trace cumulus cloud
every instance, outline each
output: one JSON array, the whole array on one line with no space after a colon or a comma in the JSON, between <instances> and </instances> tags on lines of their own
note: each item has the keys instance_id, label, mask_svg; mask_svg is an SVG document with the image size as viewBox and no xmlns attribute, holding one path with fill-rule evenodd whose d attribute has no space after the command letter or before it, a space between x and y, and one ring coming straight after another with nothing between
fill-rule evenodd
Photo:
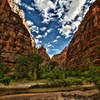
<instances>
[{"instance_id":1,"label":"cumulus cloud","mask_svg":"<svg viewBox=\"0 0 100 100\"><path fill-rule=\"evenodd\" d=\"M21 2L21 0L14 0L14 1L16 4L20 4Z\"/></svg>"},{"instance_id":2,"label":"cumulus cloud","mask_svg":"<svg viewBox=\"0 0 100 100\"><path fill-rule=\"evenodd\" d=\"M41 36L40 34L35 37L38 39L42 38L42 34Z\"/></svg>"},{"instance_id":3,"label":"cumulus cloud","mask_svg":"<svg viewBox=\"0 0 100 100\"><path fill-rule=\"evenodd\" d=\"M47 13L49 9L49 8L53 8L53 10L56 6L54 3L49 0L35 0L36 4L37 7L38 5L40 10L43 10L44 14L44 18L45 16L47 19L48 13Z\"/></svg>"},{"instance_id":4,"label":"cumulus cloud","mask_svg":"<svg viewBox=\"0 0 100 100\"><path fill-rule=\"evenodd\" d=\"M28 10L33 11L34 11L34 8L24 3L22 3L21 5L28 9ZM19 5L20 5L20 4L19 4Z\"/></svg>"},{"instance_id":5,"label":"cumulus cloud","mask_svg":"<svg viewBox=\"0 0 100 100\"><path fill-rule=\"evenodd\" d=\"M65 22L67 20L73 20L71 19L75 18L75 16L79 14L82 8L86 1L87 0L76 0L78 1L74 0L73 0L71 4L71 7L67 15L68 16L64 18Z\"/></svg>"},{"instance_id":6,"label":"cumulus cloud","mask_svg":"<svg viewBox=\"0 0 100 100\"><path fill-rule=\"evenodd\" d=\"M45 33L43 37L45 37L43 38L47 37L48 33L50 33L52 29L48 29Z\"/></svg>"},{"instance_id":7,"label":"cumulus cloud","mask_svg":"<svg viewBox=\"0 0 100 100\"><path fill-rule=\"evenodd\" d=\"M29 25L27 26L32 26L34 24L31 20L27 20L26 23Z\"/></svg>"},{"instance_id":8,"label":"cumulus cloud","mask_svg":"<svg viewBox=\"0 0 100 100\"><path fill-rule=\"evenodd\" d=\"M55 38L58 39L62 37L58 36Z\"/></svg>"},{"instance_id":9,"label":"cumulus cloud","mask_svg":"<svg viewBox=\"0 0 100 100\"><path fill-rule=\"evenodd\" d=\"M48 44L47 46L49 47L53 47L52 44Z\"/></svg>"},{"instance_id":10,"label":"cumulus cloud","mask_svg":"<svg viewBox=\"0 0 100 100\"><path fill-rule=\"evenodd\" d=\"M59 40L54 40L53 43L55 43Z\"/></svg>"},{"instance_id":11,"label":"cumulus cloud","mask_svg":"<svg viewBox=\"0 0 100 100\"><path fill-rule=\"evenodd\" d=\"M39 31L39 27L38 27L34 25L31 27L30 26L31 31L37 33L38 35Z\"/></svg>"},{"instance_id":12,"label":"cumulus cloud","mask_svg":"<svg viewBox=\"0 0 100 100\"><path fill-rule=\"evenodd\" d=\"M67 26L62 26L62 28L58 29L61 35L65 35L67 39L69 37L70 37L71 30L71 26L69 25L65 25Z\"/></svg>"},{"instance_id":13,"label":"cumulus cloud","mask_svg":"<svg viewBox=\"0 0 100 100\"><path fill-rule=\"evenodd\" d=\"M41 31L45 31L46 29L46 27L44 27L40 28Z\"/></svg>"}]
</instances>

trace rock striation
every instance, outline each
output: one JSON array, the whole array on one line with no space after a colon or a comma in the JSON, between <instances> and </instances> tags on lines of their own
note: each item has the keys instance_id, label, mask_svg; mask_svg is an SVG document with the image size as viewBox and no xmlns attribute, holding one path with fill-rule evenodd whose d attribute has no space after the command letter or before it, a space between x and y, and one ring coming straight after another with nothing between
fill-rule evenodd
<instances>
[{"instance_id":1,"label":"rock striation","mask_svg":"<svg viewBox=\"0 0 100 100\"><path fill-rule=\"evenodd\" d=\"M47 49L43 46L42 46L37 50L37 54L38 52L44 59L43 65L49 63L50 59L50 58L47 53L46 50Z\"/></svg>"},{"instance_id":2,"label":"rock striation","mask_svg":"<svg viewBox=\"0 0 100 100\"><path fill-rule=\"evenodd\" d=\"M90 8L81 24L78 29L70 43L68 47L68 50L66 54L66 60L64 64L64 67L67 68L80 68L78 69L82 68L86 69L91 65L100 65L100 49L97 48L100 48L100 0L96 0Z\"/></svg>"},{"instance_id":3,"label":"rock striation","mask_svg":"<svg viewBox=\"0 0 100 100\"><path fill-rule=\"evenodd\" d=\"M36 47L35 40L34 40L32 35L31 34L30 30L26 22L23 10L20 10L18 6L15 4L13 0L1 0L0 3L0 63L6 63L10 65L11 66L15 65L14 64L14 61L18 55L19 56L26 55L28 53L32 51L35 52L39 53L45 60L45 63L49 61L50 58L49 57L47 53L46 54L46 49L44 48L37 49Z\"/></svg>"},{"instance_id":4,"label":"rock striation","mask_svg":"<svg viewBox=\"0 0 100 100\"><path fill-rule=\"evenodd\" d=\"M8 1L6 0L1 0L0 3L0 63L6 62L7 63L11 65L13 64L16 57L16 56L25 55L26 53L31 51L32 49L32 44L29 31L28 31L23 23L22 17L21 19L18 14L13 12L9 5ZM35 43L34 44L35 46Z\"/></svg>"},{"instance_id":5,"label":"rock striation","mask_svg":"<svg viewBox=\"0 0 100 100\"><path fill-rule=\"evenodd\" d=\"M66 61L66 57L68 49L67 46L61 53L53 56L51 60L58 63L60 65L58 66L62 68L65 61Z\"/></svg>"}]
</instances>

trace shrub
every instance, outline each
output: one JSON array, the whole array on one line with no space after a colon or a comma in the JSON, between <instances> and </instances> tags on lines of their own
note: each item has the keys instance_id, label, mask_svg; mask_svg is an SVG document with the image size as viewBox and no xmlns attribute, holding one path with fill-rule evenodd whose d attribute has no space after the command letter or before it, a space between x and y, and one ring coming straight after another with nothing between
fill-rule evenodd
<instances>
[{"instance_id":1,"label":"shrub","mask_svg":"<svg viewBox=\"0 0 100 100\"><path fill-rule=\"evenodd\" d=\"M5 74L10 71L10 70L7 64L2 64L4 63L0 64L0 73Z\"/></svg>"},{"instance_id":2,"label":"shrub","mask_svg":"<svg viewBox=\"0 0 100 100\"><path fill-rule=\"evenodd\" d=\"M1 80L0 78L0 82L4 84L5 85L9 85L11 80L11 78L7 76L3 77Z\"/></svg>"},{"instance_id":3,"label":"shrub","mask_svg":"<svg viewBox=\"0 0 100 100\"><path fill-rule=\"evenodd\" d=\"M82 84L82 80L74 77L70 77L66 79L65 80L66 85L76 85L79 84L77 85Z\"/></svg>"}]
</instances>

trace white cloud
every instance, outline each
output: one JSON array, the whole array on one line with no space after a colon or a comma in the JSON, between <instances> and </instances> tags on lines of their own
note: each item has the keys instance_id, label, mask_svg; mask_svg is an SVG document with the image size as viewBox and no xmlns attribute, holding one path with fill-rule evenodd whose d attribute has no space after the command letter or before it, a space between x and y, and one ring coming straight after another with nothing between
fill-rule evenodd
<instances>
[{"instance_id":1,"label":"white cloud","mask_svg":"<svg viewBox=\"0 0 100 100\"><path fill-rule=\"evenodd\" d=\"M78 27L80 25L80 21L76 21L72 23L72 27Z\"/></svg>"},{"instance_id":2,"label":"white cloud","mask_svg":"<svg viewBox=\"0 0 100 100\"><path fill-rule=\"evenodd\" d=\"M48 33L49 32L45 32L44 37L43 35L44 38L47 37Z\"/></svg>"},{"instance_id":3,"label":"white cloud","mask_svg":"<svg viewBox=\"0 0 100 100\"><path fill-rule=\"evenodd\" d=\"M30 26L30 30L33 32L36 32L38 35L39 31L39 27L38 27L34 25L31 27Z\"/></svg>"},{"instance_id":4,"label":"white cloud","mask_svg":"<svg viewBox=\"0 0 100 100\"><path fill-rule=\"evenodd\" d=\"M52 2L49 0L35 0L36 4L37 7L38 5L38 8L44 12L44 17L46 17L47 19L48 13L47 12L49 8L51 8L55 9L56 5Z\"/></svg>"},{"instance_id":5,"label":"white cloud","mask_svg":"<svg viewBox=\"0 0 100 100\"><path fill-rule=\"evenodd\" d=\"M48 33L51 32L52 29L48 29L47 31Z\"/></svg>"},{"instance_id":6,"label":"white cloud","mask_svg":"<svg viewBox=\"0 0 100 100\"><path fill-rule=\"evenodd\" d=\"M42 35L39 34L39 35L35 37L38 39L42 38Z\"/></svg>"},{"instance_id":7,"label":"white cloud","mask_svg":"<svg viewBox=\"0 0 100 100\"><path fill-rule=\"evenodd\" d=\"M30 26L32 26L34 23L32 21L28 20L25 22Z\"/></svg>"},{"instance_id":8,"label":"white cloud","mask_svg":"<svg viewBox=\"0 0 100 100\"><path fill-rule=\"evenodd\" d=\"M45 31L46 29L46 27L44 27L39 29L42 31Z\"/></svg>"},{"instance_id":9,"label":"white cloud","mask_svg":"<svg viewBox=\"0 0 100 100\"><path fill-rule=\"evenodd\" d=\"M43 42L37 39L35 39L35 43L38 44L36 46L38 49L41 45L42 44L39 44Z\"/></svg>"},{"instance_id":10,"label":"white cloud","mask_svg":"<svg viewBox=\"0 0 100 100\"><path fill-rule=\"evenodd\" d=\"M23 6L29 10L34 11L34 8L24 3L22 3Z\"/></svg>"},{"instance_id":11,"label":"white cloud","mask_svg":"<svg viewBox=\"0 0 100 100\"><path fill-rule=\"evenodd\" d=\"M20 4L21 2L21 0L14 0L14 1L16 4Z\"/></svg>"},{"instance_id":12,"label":"white cloud","mask_svg":"<svg viewBox=\"0 0 100 100\"><path fill-rule=\"evenodd\" d=\"M48 33L51 32L52 29L48 29L47 32L46 31L43 37L47 37Z\"/></svg>"},{"instance_id":13,"label":"white cloud","mask_svg":"<svg viewBox=\"0 0 100 100\"><path fill-rule=\"evenodd\" d=\"M37 39L35 39L36 44L40 43L39 42L39 40Z\"/></svg>"},{"instance_id":14,"label":"white cloud","mask_svg":"<svg viewBox=\"0 0 100 100\"><path fill-rule=\"evenodd\" d=\"M56 52L56 54L61 52L61 50L57 49L52 49L52 51Z\"/></svg>"},{"instance_id":15,"label":"white cloud","mask_svg":"<svg viewBox=\"0 0 100 100\"><path fill-rule=\"evenodd\" d=\"M86 1L87 0L73 0L69 11L67 15L65 16L64 21L68 20L72 20L74 17L80 13L82 8Z\"/></svg>"},{"instance_id":16,"label":"white cloud","mask_svg":"<svg viewBox=\"0 0 100 100\"><path fill-rule=\"evenodd\" d=\"M65 25L67 26L61 26L63 27L59 29L59 31L61 35L65 35L67 39L69 36L70 38L71 26L69 25Z\"/></svg>"},{"instance_id":17,"label":"white cloud","mask_svg":"<svg viewBox=\"0 0 100 100\"><path fill-rule=\"evenodd\" d=\"M58 39L62 37L58 36L55 38Z\"/></svg>"},{"instance_id":18,"label":"white cloud","mask_svg":"<svg viewBox=\"0 0 100 100\"><path fill-rule=\"evenodd\" d=\"M59 40L54 40L53 43L55 43Z\"/></svg>"},{"instance_id":19,"label":"white cloud","mask_svg":"<svg viewBox=\"0 0 100 100\"><path fill-rule=\"evenodd\" d=\"M48 44L48 47L52 47L52 44Z\"/></svg>"}]
</instances>

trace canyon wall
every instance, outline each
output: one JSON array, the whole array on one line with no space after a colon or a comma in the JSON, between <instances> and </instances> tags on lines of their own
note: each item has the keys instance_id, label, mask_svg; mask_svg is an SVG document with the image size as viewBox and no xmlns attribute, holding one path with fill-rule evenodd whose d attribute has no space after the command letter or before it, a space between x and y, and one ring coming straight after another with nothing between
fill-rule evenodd
<instances>
[{"instance_id":1,"label":"canyon wall","mask_svg":"<svg viewBox=\"0 0 100 100\"><path fill-rule=\"evenodd\" d=\"M86 69L91 65L100 65L100 0L96 0L90 8L86 15L85 15L84 19L79 27L77 31L74 35L73 38L70 43L68 47L68 50L66 54L66 61L64 63L64 67L67 68L80 68L78 69L82 68Z\"/></svg>"},{"instance_id":2,"label":"canyon wall","mask_svg":"<svg viewBox=\"0 0 100 100\"><path fill-rule=\"evenodd\" d=\"M66 60L66 57L68 49L67 46L61 53L53 56L51 60L58 63L58 67L63 68L64 65L62 64L64 64Z\"/></svg>"},{"instance_id":3,"label":"canyon wall","mask_svg":"<svg viewBox=\"0 0 100 100\"><path fill-rule=\"evenodd\" d=\"M64 69L86 69L91 65L98 65L96 66L100 65L100 0L96 0L91 6L89 10L85 16L82 22L78 28L77 33L76 31L68 47L63 50L64 51L59 54L54 56L53 55L52 61L54 61L58 62L59 66Z\"/></svg>"},{"instance_id":4,"label":"canyon wall","mask_svg":"<svg viewBox=\"0 0 100 100\"><path fill-rule=\"evenodd\" d=\"M14 63L14 61L18 55L19 56L25 55L31 51L37 52L38 53L43 54L39 52L41 51L39 50L38 52L38 50L35 46L35 42L32 36L29 28L27 24L26 23L25 17L24 16L24 12L21 10L19 8L13 1L14 0L1 0L0 3L0 63L6 63L10 65L11 67ZM47 57L49 57L48 55Z\"/></svg>"}]
</instances>

